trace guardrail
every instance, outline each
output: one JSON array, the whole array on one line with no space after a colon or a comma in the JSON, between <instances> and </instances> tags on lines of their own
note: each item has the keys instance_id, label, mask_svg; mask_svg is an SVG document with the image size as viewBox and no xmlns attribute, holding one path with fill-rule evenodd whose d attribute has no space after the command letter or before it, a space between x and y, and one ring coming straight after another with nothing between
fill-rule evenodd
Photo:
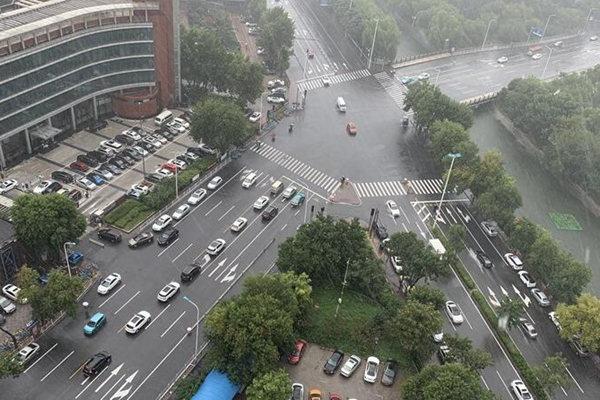
<instances>
[{"instance_id":1,"label":"guardrail","mask_svg":"<svg viewBox=\"0 0 600 400\"><path fill-rule=\"evenodd\" d=\"M478 96L460 101L460 104L463 104L471 106L475 106L477 105L486 103L491 101L497 97L499 93L497 90L496 92L492 92L488 93Z\"/></svg>"}]
</instances>

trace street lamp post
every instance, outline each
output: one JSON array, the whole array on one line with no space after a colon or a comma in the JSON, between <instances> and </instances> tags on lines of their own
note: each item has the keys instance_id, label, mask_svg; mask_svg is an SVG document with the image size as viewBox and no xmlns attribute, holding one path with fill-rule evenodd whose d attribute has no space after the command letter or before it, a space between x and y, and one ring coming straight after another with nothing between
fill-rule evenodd
<instances>
[{"instance_id":1,"label":"street lamp post","mask_svg":"<svg viewBox=\"0 0 600 400\"><path fill-rule=\"evenodd\" d=\"M455 159L458 158L462 157L462 153L450 153L446 156L451 158L451 162L447 177L444 186L437 210L441 210L441 208L445 195L452 170ZM437 218L434 218L434 223L433 228L435 228L437 224Z\"/></svg>"},{"instance_id":2,"label":"street lamp post","mask_svg":"<svg viewBox=\"0 0 600 400\"><path fill-rule=\"evenodd\" d=\"M547 28L549 24L551 18L556 16L553 14L549 16L547 20L543 31L542 36L540 39L540 42L546 36Z\"/></svg>"},{"instance_id":3,"label":"street lamp post","mask_svg":"<svg viewBox=\"0 0 600 400\"><path fill-rule=\"evenodd\" d=\"M587 30L588 26L591 16L592 12L597 10L599 9L591 8L588 14L585 22L584 27L582 32L585 33Z\"/></svg>"},{"instance_id":4,"label":"street lamp post","mask_svg":"<svg viewBox=\"0 0 600 400\"><path fill-rule=\"evenodd\" d=\"M194 356L196 356L198 352L198 341L200 316L200 312L198 306L191 300L186 296L183 296L184 301L185 300L194 306L197 312L197 317L195 326L196 332L195 343L195 347Z\"/></svg>"},{"instance_id":5,"label":"street lamp post","mask_svg":"<svg viewBox=\"0 0 600 400\"><path fill-rule=\"evenodd\" d=\"M413 17L412 20L412 27L414 27L418 18L418 16L422 13L426 11L427 10L422 10L418 11Z\"/></svg>"},{"instance_id":6,"label":"street lamp post","mask_svg":"<svg viewBox=\"0 0 600 400\"><path fill-rule=\"evenodd\" d=\"M344 279L342 283L342 287L341 291L340 296L338 299L338 304L337 304L335 313L334 318L337 318L339 309L342 302L345 287L347 283L347 276L349 265L350 260L348 258L346 265L345 273L344 275Z\"/></svg>"},{"instance_id":7,"label":"street lamp post","mask_svg":"<svg viewBox=\"0 0 600 400\"><path fill-rule=\"evenodd\" d=\"M495 20L494 18L490 20L487 26L487 27L482 44L481 49L483 50L484 47L486 43L491 25L494 22L496 22L496 18Z\"/></svg>"},{"instance_id":8,"label":"street lamp post","mask_svg":"<svg viewBox=\"0 0 600 400\"><path fill-rule=\"evenodd\" d=\"M551 47L546 46L550 51L547 59L543 70L541 75L541 79L543 79L545 75L547 68L548 67L551 56L554 49Z\"/></svg>"},{"instance_id":9,"label":"street lamp post","mask_svg":"<svg viewBox=\"0 0 600 400\"><path fill-rule=\"evenodd\" d=\"M376 37L378 28L379 20L380 19L375 19L376 23L375 28L373 39L370 54L369 53L368 69L372 68L371 67L373 54Z\"/></svg>"},{"instance_id":10,"label":"street lamp post","mask_svg":"<svg viewBox=\"0 0 600 400\"><path fill-rule=\"evenodd\" d=\"M435 85L439 84L438 83L438 80L440 76L441 70L442 69L436 68L435 69L437 72L436 78L434 84Z\"/></svg>"},{"instance_id":11,"label":"street lamp post","mask_svg":"<svg viewBox=\"0 0 600 400\"><path fill-rule=\"evenodd\" d=\"M140 135L142 131L143 133L143 126L144 118L142 114L141 107L143 103L143 101L141 100L137 100L136 103L138 106L138 112L140 119ZM145 158L143 154L142 157L142 166L143 170L142 171L143 175L143 179L145 179L146 175L145 162Z\"/></svg>"},{"instance_id":12,"label":"street lamp post","mask_svg":"<svg viewBox=\"0 0 600 400\"><path fill-rule=\"evenodd\" d=\"M353 1L354 0L350 0L349 9L349 10L352 9Z\"/></svg>"},{"instance_id":13,"label":"street lamp post","mask_svg":"<svg viewBox=\"0 0 600 400\"><path fill-rule=\"evenodd\" d=\"M68 271L69 277L72 277L72 275L69 260L67 247L70 246L75 246L76 244L77 243L67 241L63 244L63 248L65 256L66 263Z\"/></svg>"}]
</instances>

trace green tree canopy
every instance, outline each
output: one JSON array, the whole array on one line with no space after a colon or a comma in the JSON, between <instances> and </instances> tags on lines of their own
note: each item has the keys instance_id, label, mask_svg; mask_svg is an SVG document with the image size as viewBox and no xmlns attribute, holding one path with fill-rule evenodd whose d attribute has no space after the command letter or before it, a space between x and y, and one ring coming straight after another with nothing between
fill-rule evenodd
<instances>
[{"instance_id":1,"label":"green tree canopy","mask_svg":"<svg viewBox=\"0 0 600 400\"><path fill-rule=\"evenodd\" d=\"M408 295L408 299L414 301L424 304L433 306L437 310L441 310L444 306L446 299L444 294L441 290L429 285L417 285L410 290Z\"/></svg>"},{"instance_id":2,"label":"green tree canopy","mask_svg":"<svg viewBox=\"0 0 600 400\"><path fill-rule=\"evenodd\" d=\"M19 241L39 263L44 255L50 263L54 264L63 258L62 251L64 242L76 242L85 231L86 225L85 218L70 199L66 196L59 194L40 195L28 194L17 197L11 211L16 236Z\"/></svg>"},{"instance_id":3,"label":"green tree canopy","mask_svg":"<svg viewBox=\"0 0 600 400\"><path fill-rule=\"evenodd\" d=\"M247 387L246 394L248 400L269 400L280 399L284 400L290 398L291 394L291 381L287 372L282 369L269 372L253 379L251 384Z\"/></svg>"},{"instance_id":4,"label":"green tree canopy","mask_svg":"<svg viewBox=\"0 0 600 400\"><path fill-rule=\"evenodd\" d=\"M571 305L559 304L556 310L556 313L562 327L560 333L561 337L567 340L571 340L575 336L579 336L582 343L585 346L591 351L596 352L600 352L600 329L597 328L600 326L600 299L592 294L585 293L578 298L576 303Z\"/></svg>"},{"instance_id":5,"label":"green tree canopy","mask_svg":"<svg viewBox=\"0 0 600 400\"><path fill-rule=\"evenodd\" d=\"M430 148L430 153L432 157L440 166L444 165L449 168L449 161L446 156L451 153L460 153L461 157L455 160L454 167L461 165L474 165L478 160L478 148L471 140L468 133L461 124L447 120L442 121L438 120L432 123L430 130L430 135L431 139Z\"/></svg>"},{"instance_id":6,"label":"green tree canopy","mask_svg":"<svg viewBox=\"0 0 600 400\"><path fill-rule=\"evenodd\" d=\"M525 217L517 217L513 223L508 242L511 248L517 249L519 251L524 254L529 253L532 245L542 233L542 229L537 225Z\"/></svg>"},{"instance_id":7,"label":"green tree canopy","mask_svg":"<svg viewBox=\"0 0 600 400\"><path fill-rule=\"evenodd\" d=\"M519 320L523 312L522 304L520 300L513 300L509 298L503 298L500 302L500 306L498 310L499 321L506 321L506 326L509 330L519 325Z\"/></svg>"},{"instance_id":8,"label":"green tree canopy","mask_svg":"<svg viewBox=\"0 0 600 400\"><path fill-rule=\"evenodd\" d=\"M449 362L457 362L462 364L473 370L478 371L492 365L492 358L491 354L481 349L474 348L470 339L466 337L460 337L456 335L445 335L444 340L449 349L448 358Z\"/></svg>"},{"instance_id":9,"label":"green tree canopy","mask_svg":"<svg viewBox=\"0 0 600 400\"><path fill-rule=\"evenodd\" d=\"M247 14L251 17L252 21L256 21L256 22L260 21L263 15L267 10L267 2L264 0L249 0L246 4L246 10Z\"/></svg>"},{"instance_id":10,"label":"green tree canopy","mask_svg":"<svg viewBox=\"0 0 600 400\"><path fill-rule=\"evenodd\" d=\"M0 380L10 376L15 377L22 373L25 368L24 366L17 362L15 357L16 355L14 352L4 351L0 353Z\"/></svg>"},{"instance_id":11,"label":"green tree canopy","mask_svg":"<svg viewBox=\"0 0 600 400\"><path fill-rule=\"evenodd\" d=\"M264 12L261 18L260 23L262 29L257 40L257 44L265 49L264 57L267 64L275 69L281 76L289 66L289 59L293 51L292 48L294 36L294 23L289 17L288 13L281 7L273 7Z\"/></svg>"},{"instance_id":12,"label":"green tree canopy","mask_svg":"<svg viewBox=\"0 0 600 400\"><path fill-rule=\"evenodd\" d=\"M532 371L544 389L553 396L555 390L559 388L568 389L573 386L573 380L569 375L567 369L569 365L565 357L564 357L559 353L552 356L547 356L542 364L534 367L532 367Z\"/></svg>"}]
</instances>

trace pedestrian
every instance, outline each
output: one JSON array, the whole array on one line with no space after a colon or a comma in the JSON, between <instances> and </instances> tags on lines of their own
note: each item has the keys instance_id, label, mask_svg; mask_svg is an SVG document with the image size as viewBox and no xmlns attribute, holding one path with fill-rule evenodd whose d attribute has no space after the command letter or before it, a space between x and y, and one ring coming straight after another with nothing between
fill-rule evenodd
<instances>
[{"instance_id":1,"label":"pedestrian","mask_svg":"<svg viewBox=\"0 0 600 400\"><path fill-rule=\"evenodd\" d=\"M85 190L85 198L89 198L89 194L88 190Z\"/></svg>"}]
</instances>

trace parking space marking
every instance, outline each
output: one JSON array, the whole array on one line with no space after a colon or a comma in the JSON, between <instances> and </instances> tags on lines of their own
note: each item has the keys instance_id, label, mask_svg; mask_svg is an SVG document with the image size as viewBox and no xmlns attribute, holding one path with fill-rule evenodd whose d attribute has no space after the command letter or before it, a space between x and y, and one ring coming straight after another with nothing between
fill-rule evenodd
<instances>
[{"instance_id":1,"label":"parking space marking","mask_svg":"<svg viewBox=\"0 0 600 400\"><path fill-rule=\"evenodd\" d=\"M144 328L144 330L148 329L156 320L158 320L161 315L172 305L170 304L169 304L155 317L157 318L153 318L149 324Z\"/></svg>"},{"instance_id":2,"label":"parking space marking","mask_svg":"<svg viewBox=\"0 0 600 400\"><path fill-rule=\"evenodd\" d=\"M39 380L42 382L59 367L74 353L74 350L64 358L51 370Z\"/></svg>"},{"instance_id":3,"label":"parking space marking","mask_svg":"<svg viewBox=\"0 0 600 400\"><path fill-rule=\"evenodd\" d=\"M177 322L185 315L186 311L183 311L177 319L173 321L169 327L162 333L160 337L163 338Z\"/></svg>"},{"instance_id":4,"label":"parking space marking","mask_svg":"<svg viewBox=\"0 0 600 400\"><path fill-rule=\"evenodd\" d=\"M103 370L88 383L75 397L75 399L77 399L93 384L96 380L98 378L106 371L110 368L104 368ZM87 377L82 384L83 385L89 378L90 377Z\"/></svg>"},{"instance_id":5,"label":"parking space marking","mask_svg":"<svg viewBox=\"0 0 600 400\"><path fill-rule=\"evenodd\" d=\"M173 263L187 251L194 243L192 242L178 255L171 261Z\"/></svg>"},{"instance_id":6,"label":"parking space marking","mask_svg":"<svg viewBox=\"0 0 600 400\"><path fill-rule=\"evenodd\" d=\"M207 212L206 211L205 216L207 216L219 206L222 202L222 200L220 201Z\"/></svg>"},{"instance_id":7,"label":"parking space marking","mask_svg":"<svg viewBox=\"0 0 600 400\"><path fill-rule=\"evenodd\" d=\"M41 356L26 369L22 372L25 373L26 373L35 365L45 356L58 346L58 343L56 343Z\"/></svg>"},{"instance_id":8,"label":"parking space marking","mask_svg":"<svg viewBox=\"0 0 600 400\"><path fill-rule=\"evenodd\" d=\"M141 292L139 290L128 300L117 310L116 310L114 314L116 315L118 313L130 302Z\"/></svg>"},{"instance_id":9,"label":"parking space marking","mask_svg":"<svg viewBox=\"0 0 600 400\"><path fill-rule=\"evenodd\" d=\"M169 248L179 241L179 236L178 238L165 248L156 256L159 257L165 253Z\"/></svg>"},{"instance_id":10,"label":"parking space marking","mask_svg":"<svg viewBox=\"0 0 600 400\"><path fill-rule=\"evenodd\" d=\"M98 308L101 308L103 306L110 300L121 290L126 286L126 284L122 284L121 287L120 287L111 295L102 303L100 304Z\"/></svg>"}]
</instances>

